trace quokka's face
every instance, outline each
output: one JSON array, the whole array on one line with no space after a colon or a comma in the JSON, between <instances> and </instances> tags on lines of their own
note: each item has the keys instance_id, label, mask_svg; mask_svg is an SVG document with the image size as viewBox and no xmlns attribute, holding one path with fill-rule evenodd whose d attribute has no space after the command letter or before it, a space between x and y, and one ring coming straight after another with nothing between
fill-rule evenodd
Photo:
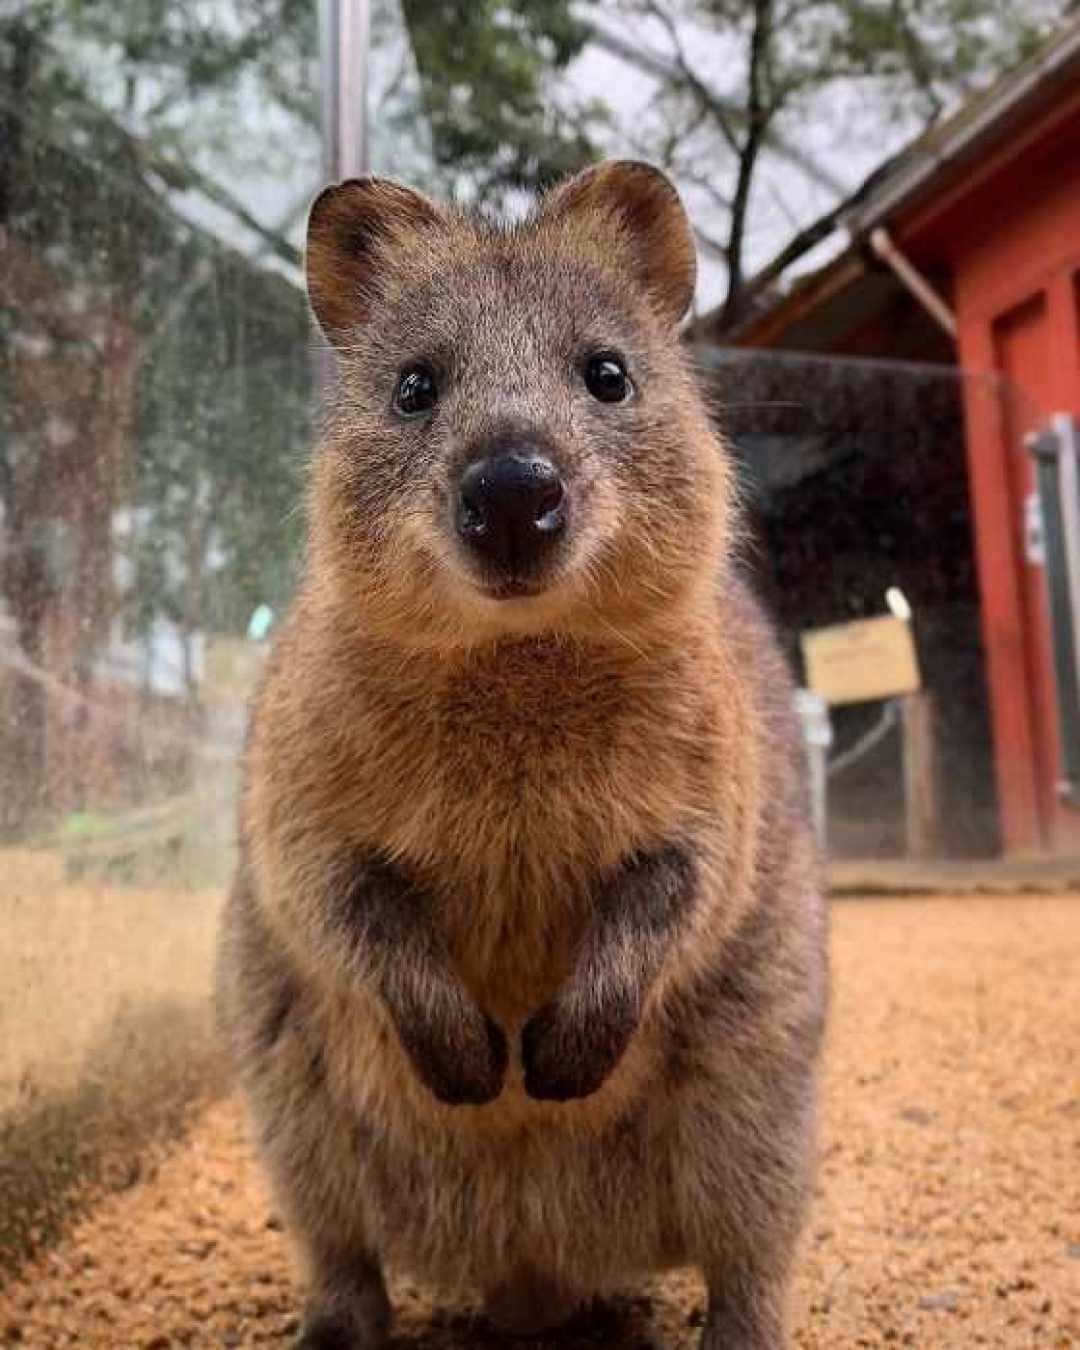
<instances>
[{"instance_id":1,"label":"quokka's face","mask_svg":"<svg viewBox=\"0 0 1080 1350\"><path fill-rule=\"evenodd\" d=\"M727 496L727 475L679 349L675 328L692 295L694 248L682 207L666 178L645 166L617 162L588 171L548 196L526 224L504 230L476 224L390 182L362 179L330 189L315 202L309 227L308 278L312 305L341 359L341 392L316 469L312 522L319 559L368 617L420 642L472 641L490 632L578 631L631 623L668 605L717 561Z\"/></svg>"}]
</instances>

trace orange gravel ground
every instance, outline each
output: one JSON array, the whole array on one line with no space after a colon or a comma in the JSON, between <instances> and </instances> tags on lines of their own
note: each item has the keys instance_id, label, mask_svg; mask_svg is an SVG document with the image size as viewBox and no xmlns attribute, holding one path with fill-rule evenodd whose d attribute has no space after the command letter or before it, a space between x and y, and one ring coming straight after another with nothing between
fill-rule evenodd
<instances>
[{"instance_id":1,"label":"orange gravel ground","mask_svg":"<svg viewBox=\"0 0 1080 1350\"><path fill-rule=\"evenodd\" d=\"M793 1345L801 1350L837 1347L1080 1347L1080 896L843 900L834 905L834 1000L824 1099L821 1183L806 1235L792 1306ZM263 1182L246 1146L242 1113L234 1099L209 1106L180 1147L143 1170L144 1181L126 1192L107 1196L62 1244L23 1271L20 1281L0 1293L0 1343L37 1347L207 1347L287 1344L295 1329L298 1300L284 1235L273 1220ZM703 1300L696 1277L676 1273L584 1315L563 1334L530 1343L539 1347L623 1346L635 1350L690 1350L700 1334ZM399 1350L494 1350L503 1344L471 1310L432 1303L424 1291L400 1282L392 1288L397 1314L392 1345Z\"/></svg>"}]
</instances>

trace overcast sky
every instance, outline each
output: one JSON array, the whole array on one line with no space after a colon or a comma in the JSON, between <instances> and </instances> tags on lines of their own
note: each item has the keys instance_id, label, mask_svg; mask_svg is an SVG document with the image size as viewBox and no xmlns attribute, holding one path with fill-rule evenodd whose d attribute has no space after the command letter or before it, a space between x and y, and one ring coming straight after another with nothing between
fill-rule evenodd
<instances>
[{"instance_id":1,"label":"overcast sky","mask_svg":"<svg viewBox=\"0 0 1080 1350\"><path fill-rule=\"evenodd\" d=\"M831 86L778 126L779 133L822 166L834 183L828 188L776 153L763 155L750 208L745 272L751 273L775 254L797 231L831 206L917 133L918 126L887 111L871 88L852 81ZM196 149L201 168L242 202L261 221L285 232L298 247L302 242L307 206L323 180L322 155L318 135L265 98L253 81L223 106L212 94L177 107L177 134ZM398 0L373 0L373 23L377 38L370 66L372 170L423 182L428 156L424 126L392 126L387 113L416 87ZM612 154L637 154L634 133L646 117L655 85L635 67L591 44L574 64L556 94L577 99L601 97L613 112L613 128L605 134L605 149ZM714 89L737 96L741 61L730 41L707 30L683 29L683 44L700 75ZM246 231L233 215L194 192L173 195L174 203L191 219L299 281L299 272L270 257L259 237ZM81 53L87 72L109 107L123 107L124 74L91 53ZM708 308L722 297L725 271L715 259L702 249L697 307ZM694 184L680 183L693 218L706 231L723 237L717 206ZM723 190L731 191L735 167L718 141L695 164ZM630 32L623 21L618 33L663 52L667 35L653 25ZM793 271L817 265L843 241L833 240L806 257ZM161 91L142 78L140 97L149 107ZM140 109L127 108L124 114L137 132ZM619 25L618 11L600 12L606 24ZM216 0L242 14L244 0Z\"/></svg>"}]
</instances>

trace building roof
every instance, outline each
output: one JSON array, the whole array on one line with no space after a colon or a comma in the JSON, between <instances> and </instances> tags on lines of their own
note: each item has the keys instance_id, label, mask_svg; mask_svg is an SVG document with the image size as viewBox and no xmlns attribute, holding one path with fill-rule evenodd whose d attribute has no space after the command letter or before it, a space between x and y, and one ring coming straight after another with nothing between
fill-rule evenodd
<instances>
[{"instance_id":1,"label":"building roof","mask_svg":"<svg viewBox=\"0 0 1080 1350\"><path fill-rule=\"evenodd\" d=\"M955 114L930 128L898 154L877 168L850 197L805 231L746 283L747 304L734 324L724 324L722 305L699 318L693 326L694 337L766 345L772 332L790 328L800 317L854 284L872 269L865 245L872 229L904 221L944 194L994 152L1061 105L1080 97L1080 15L1074 17L1024 62L964 104ZM830 237L836 241L837 253L823 266L785 285L785 272Z\"/></svg>"}]
</instances>

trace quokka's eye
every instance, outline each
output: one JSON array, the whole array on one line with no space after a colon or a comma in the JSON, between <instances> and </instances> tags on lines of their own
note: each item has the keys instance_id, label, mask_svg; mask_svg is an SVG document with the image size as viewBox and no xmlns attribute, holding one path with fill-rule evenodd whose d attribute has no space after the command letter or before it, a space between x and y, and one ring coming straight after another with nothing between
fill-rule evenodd
<instances>
[{"instance_id":1,"label":"quokka's eye","mask_svg":"<svg viewBox=\"0 0 1080 1350\"><path fill-rule=\"evenodd\" d=\"M621 358L609 353L593 355L586 364L584 372L585 384L591 395L601 402L614 403L625 401L630 395L633 387Z\"/></svg>"},{"instance_id":2,"label":"quokka's eye","mask_svg":"<svg viewBox=\"0 0 1080 1350\"><path fill-rule=\"evenodd\" d=\"M438 391L435 379L431 371L426 367L418 365L405 369L399 376L395 390L393 402L394 408L402 417L417 417L431 410L437 401Z\"/></svg>"}]
</instances>

